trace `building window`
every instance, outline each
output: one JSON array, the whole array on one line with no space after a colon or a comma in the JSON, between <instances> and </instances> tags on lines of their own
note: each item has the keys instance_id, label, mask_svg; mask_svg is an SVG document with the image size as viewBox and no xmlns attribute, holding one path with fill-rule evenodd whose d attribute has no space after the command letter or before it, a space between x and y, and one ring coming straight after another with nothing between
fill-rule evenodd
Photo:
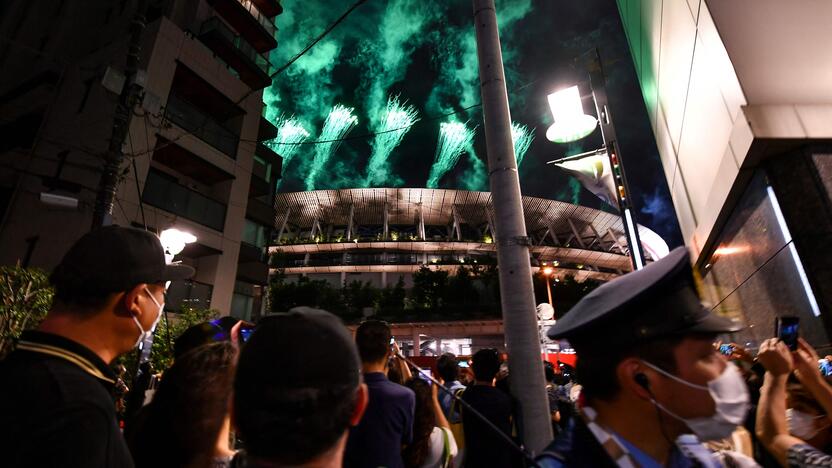
<instances>
[{"instance_id":1,"label":"building window","mask_svg":"<svg viewBox=\"0 0 832 468\"><path fill-rule=\"evenodd\" d=\"M261 248L265 248L267 243L267 231L270 229L246 218L243 231L242 241L248 244Z\"/></svg>"}]
</instances>

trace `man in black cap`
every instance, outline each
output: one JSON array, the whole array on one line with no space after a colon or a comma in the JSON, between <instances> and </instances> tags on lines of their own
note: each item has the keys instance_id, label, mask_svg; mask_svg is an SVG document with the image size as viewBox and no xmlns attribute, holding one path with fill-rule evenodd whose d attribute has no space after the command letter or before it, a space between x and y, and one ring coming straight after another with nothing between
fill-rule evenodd
<instances>
[{"instance_id":1,"label":"man in black cap","mask_svg":"<svg viewBox=\"0 0 832 468\"><path fill-rule=\"evenodd\" d=\"M286 314L269 316L261 320L248 342L243 346L237 367L234 390L234 412L237 429L246 450L235 457L232 466L261 467L291 466L340 467L349 429L358 424L368 403L367 386L360 381L361 369L358 353L348 330L338 318L324 311L299 306Z\"/></svg>"},{"instance_id":2,"label":"man in black cap","mask_svg":"<svg viewBox=\"0 0 832 468\"><path fill-rule=\"evenodd\" d=\"M134 348L151 334L162 313L166 281L188 278L195 272L188 266L166 264L163 249L158 237L151 233L135 229L110 226L86 234L71 247L49 278L56 291L52 307L37 331L24 332L14 352L0 364L0 411L4 420L0 427L0 450L4 466L61 467L99 467L132 466L132 460L118 426L112 395L116 377L108 365L118 356Z\"/></svg>"},{"instance_id":3,"label":"man in black cap","mask_svg":"<svg viewBox=\"0 0 832 468\"><path fill-rule=\"evenodd\" d=\"M700 302L695 290L688 252L678 247L665 258L603 285L585 297L547 332L552 339L567 338L578 354L576 373L577 380L583 387L583 404L572 425L550 445L538 461L544 467L608 466L675 467L700 466L716 467L735 462L741 466L755 466L753 460L733 452L711 453L701 442L726 438L743 422L749 405L747 389L736 368L721 357L712 344L717 334L737 332L741 328L729 320L712 314Z\"/></svg>"}]
</instances>

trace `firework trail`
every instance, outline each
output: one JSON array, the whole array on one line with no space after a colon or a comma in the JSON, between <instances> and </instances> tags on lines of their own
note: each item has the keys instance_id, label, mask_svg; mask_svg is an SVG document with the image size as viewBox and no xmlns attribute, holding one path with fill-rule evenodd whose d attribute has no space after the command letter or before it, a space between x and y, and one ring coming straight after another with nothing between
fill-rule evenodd
<instances>
[{"instance_id":1,"label":"firework trail","mask_svg":"<svg viewBox=\"0 0 832 468\"><path fill-rule=\"evenodd\" d=\"M427 183L427 188L438 188L439 179L455 166L464 150L473 143L474 130L467 128L466 124L458 122L445 122L440 124L440 132L434 160Z\"/></svg>"},{"instance_id":2,"label":"firework trail","mask_svg":"<svg viewBox=\"0 0 832 468\"><path fill-rule=\"evenodd\" d=\"M386 110L380 126L372 144L372 153L368 166L365 186L369 187L377 185L386 185L395 178L390 172L388 161L390 154L401 142L404 136L415 122L419 121L418 114L414 107L405 103L400 103L398 97L388 97Z\"/></svg>"},{"instance_id":3,"label":"firework trail","mask_svg":"<svg viewBox=\"0 0 832 468\"><path fill-rule=\"evenodd\" d=\"M530 129L525 125L516 122L512 122L511 129L512 141L513 141L516 158L517 167L519 168L534 138L534 129Z\"/></svg>"},{"instance_id":4,"label":"firework trail","mask_svg":"<svg viewBox=\"0 0 832 468\"><path fill-rule=\"evenodd\" d=\"M340 140L357 124L358 118L352 114L354 109L345 107L339 104L334 106L332 110L327 117L320 135L319 141L325 141L328 143L321 143L316 146L314 159L306 179L306 190L314 190L317 177L339 146L341 142L331 140Z\"/></svg>"},{"instance_id":5,"label":"firework trail","mask_svg":"<svg viewBox=\"0 0 832 468\"><path fill-rule=\"evenodd\" d=\"M295 155L299 152L303 145L301 144L310 136L309 132L293 117L287 118L278 118L277 128L278 126L277 138L266 142L267 146L278 154L283 158L283 168L287 167ZM283 180L282 178L278 180L278 188Z\"/></svg>"}]
</instances>

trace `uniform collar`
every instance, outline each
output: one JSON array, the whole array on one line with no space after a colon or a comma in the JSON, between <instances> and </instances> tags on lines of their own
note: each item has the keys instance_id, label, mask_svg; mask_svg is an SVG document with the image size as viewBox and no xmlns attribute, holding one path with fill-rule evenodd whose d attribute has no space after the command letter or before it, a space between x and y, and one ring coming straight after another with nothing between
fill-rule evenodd
<instances>
[{"instance_id":1,"label":"uniform collar","mask_svg":"<svg viewBox=\"0 0 832 468\"><path fill-rule=\"evenodd\" d=\"M67 338L54 334L30 330L23 333L17 345L17 350L48 355L67 361L75 365L80 369L106 384L114 385L116 381L116 376L112 369L95 353L81 344Z\"/></svg>"}]
</instances>

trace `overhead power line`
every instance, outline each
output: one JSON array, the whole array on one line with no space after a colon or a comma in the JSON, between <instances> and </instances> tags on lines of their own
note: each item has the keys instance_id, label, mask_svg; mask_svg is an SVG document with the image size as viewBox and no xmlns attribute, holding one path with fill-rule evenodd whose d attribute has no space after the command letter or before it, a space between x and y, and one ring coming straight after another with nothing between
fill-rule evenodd
<instances>
[{"instance_id":1,"label":"overhead power line","mask_svg":"<svg viewBox=\"0 0 832 468\"><path fill-rule=\"evenodd\" d=\"M270 75L271 81L278 75L287 69L295 62L310 50L336 27L342 22L358 7L368 0L358 0L352 5L345 12L325 29L322 33L317 36L303 49L282 66ZM206 115L201 124L192 131L186 131L169 141L153 149L149 148L142 152L131 155L137 157L165 147L178 141L186 136L191 135L198 131L202 131L204 127L209 121L209 117ZM252 88L235 101L233 105L237 106L253 94L256 90Z\"/></svg>"}]
</instances>

